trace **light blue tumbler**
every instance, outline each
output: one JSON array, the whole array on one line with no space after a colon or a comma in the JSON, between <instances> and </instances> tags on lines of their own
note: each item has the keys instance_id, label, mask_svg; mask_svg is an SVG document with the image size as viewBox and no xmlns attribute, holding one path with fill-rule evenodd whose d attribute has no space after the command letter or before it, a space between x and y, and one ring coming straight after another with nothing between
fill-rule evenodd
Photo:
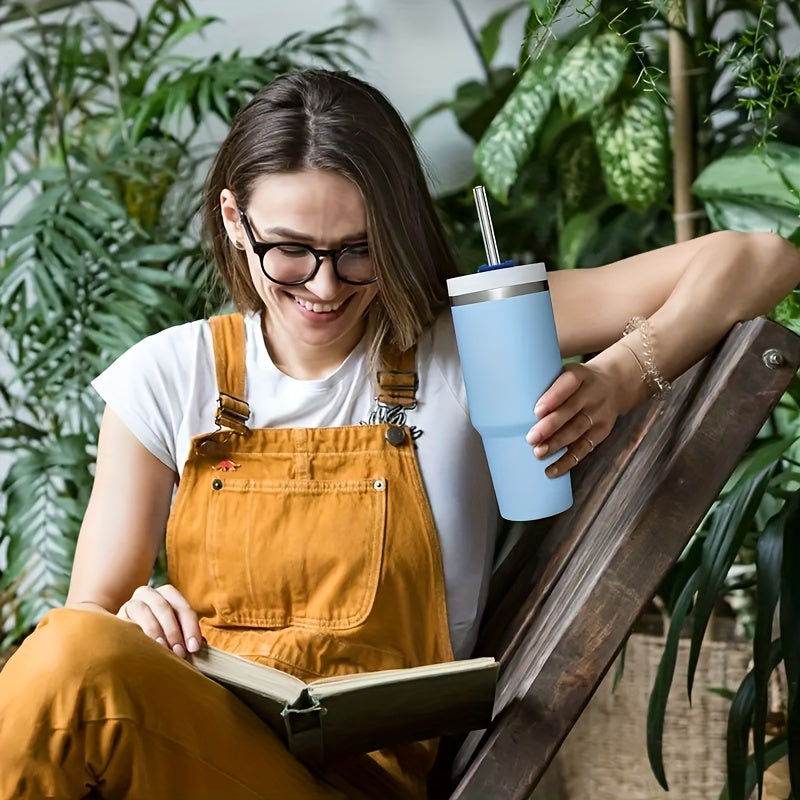
<instances>
[{"instance_id":1,"label":"light blue tumbler","mask_svg":"<svg viewBox=\"0 0 800 800\"><path fill-rule=\"evenodd\" d=\"M542 460L536 458L524 436L537 420L533 412L533 405L560 373L562 366L545 267L539 263L492 269L451 279L447 283L471 421L482 438L501 515L507 520L533 520L557 514L572 506L572 492L569 472L551 480L545 474L545 467L562 455L562 451Z\"/></svg>"}]
</instances>

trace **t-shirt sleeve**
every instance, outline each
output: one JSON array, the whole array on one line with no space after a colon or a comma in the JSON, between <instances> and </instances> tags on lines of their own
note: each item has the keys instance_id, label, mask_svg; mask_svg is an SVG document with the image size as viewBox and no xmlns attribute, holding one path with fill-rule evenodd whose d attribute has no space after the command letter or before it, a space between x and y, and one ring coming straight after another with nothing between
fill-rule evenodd
<instances>
[{"instance_id":1,"label":"t-shirt sleeve","mask_svg":"<svg viewBox=\"0 0 800 800\"><path fill-rule=\"evenodd\" d=\"M215 379L209 327L205 321L199 321L170 328L141 341L124 353L90 384L140 442L161 461L176 472L180 472L185 455L178 452L181 435L191 419L207 413L213 418L213 410L208 411L209 404L213 407Z\"/></svg>"}]
</instances>

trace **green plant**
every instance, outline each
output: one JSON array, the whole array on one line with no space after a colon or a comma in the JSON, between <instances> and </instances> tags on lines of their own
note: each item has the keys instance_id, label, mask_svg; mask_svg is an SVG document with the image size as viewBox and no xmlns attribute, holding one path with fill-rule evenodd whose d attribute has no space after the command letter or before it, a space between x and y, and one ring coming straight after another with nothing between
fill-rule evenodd
<instances>
[{"instance_id":1,"label":"green plant","mask_svg":"<svg viewBox=\"0 0 800 800\"><path fill-rule=\"evenodd\" d=\"M673 676L675 652L681 628L688 622L692 631L687 689L690 697L699 653L713 610L723 597L744 607L744 624L753 641L753 668L732 698L728 732L728 781L720 800L745 800L757 785L761 788L765 767L788 754L793 791L797 796L800 745L798 689L800 682L800 597L793 586L800 572L800 549L796 543L800 524L800 376L795 376L785 395L694 536L663 592L671 619L669 636L652 694L648 726L648 744L654 771L666 783L660 749L666 698ZM763 230L768 219L777 231L800 244L800 147L769 141L751 150L734 150L711 163L695 181L694 187L716 229ZM780 664L785 672L789 700L785 730L767 742L766 727L769 676ZM796 288L772 313L775 318L800 334L800 289ZM750 736L754 753L748 753ZM772 639L774 626L779 638Z\"/></svg>"},{"instance_id":2,"label":"green plant","mask_svg":"<svg viewBox=\"0 0 800 800\"><path fill-rule=\"evenodd\" d=\"M540 259L552 267L592 266L674 241L673 165L681 161L693 175L734 147L748 147L771 137L800 145L797 62L782 54L779 43L792 19L797 23L800 14L794 3L726 0L707 5L696 0L642 0L632 4L617 0L571 3L559 0L526 0L497 12L479 31L468 30L485 77L460 84L451 100L440 102L413 121L419 128L430 116L451 110L462 130L475 141L475 174L466 186L438 198L442 215L462 247L462 262L473 265L483 260L470 186L483 182L494 199L493 218L503 255L521 260ZM692 85L679 84L679 89L690 101L691 141L673 148L674 119L669 107L675 82L670 80L669 44L677 36L683 44ZM511 13L527 6L528 12L517 65L496 65L497 40ZM708 224L699 219L696 232L708 230Z\"/></svg>"},{"instance_id":3,"label":"green plant","mask_svg":"<svg viewBox=\"0 0 800 800\"><path fill-rule=\"evenodd\" d=\"M252 57L241 54L181 55L182 44L207 34L218 20L197 15L186 0L154 0L142 16L126 4L113 7L114 16L91 3L64 0L16 1L5 4L0 23L22 49L22 58L0 81L0 350L4 364L0 397L0 454L11 464L2 485L6 503L0 511L0 550L7 564L0 578L1 643L13 642L29 630L48 608L63 603L78 529L88 497L100 406L87 382L115 357L140 338L167 326L202 316L206 310L205 265L195 221L204 166L212 150L215 122L222 131L240 105L278 73L307 64L352 68L356 52L349 34L363 21L350 14L342 24L317 33L292 35Z\"/></svg>"},{"instance_id":4,"label":"green plant","mask_svg":"<svg viewBox=\"0 0 800 800\"><path fill-rule=\"evenodd\" d=\"M788 30L800 28L800 9L790 1L606 0L570 4L560 0L526 0L496 13L479 31L467 30L484 70L484 79L461 84L452 100L439 103L414 122L420 126L430 115L452 110L461 128L475 141L475 173L466 186L439 198L440 212L461 245L465 269L484 260L471 189L482 182L494 197L492 213L501 256L521 261L544 260L550 268L588 267L676 240L673 216L694 218L697 234L711 229L776 230L800 245L800 57L788 57L780 47ZM672 620L648 718L648 749L654 774L667 787L661 744L666 700L673 677L678 639L687 619L692 625L691 661L686 688L691 692L697 658L712 610L731 589L730 567L752 564L745 587L753 599L754 670L744 681L732 703L728 746L729 776L725 797L741 800L761 781L765 765L788 750L794 796L800 794L800 708L796 697L800 677L799 604L791 579L800 571L797 548L800 436L800 381L796 380L699 530L662 591ZM787 733L764 744L768 674L781 663L790 689ZM518 63L511 68L494 64L498 38L512 12L528 8ZM800 332L800 295L796 290L773 312L776 319ZM692 212L685 195L691 187L704 210ZM779 607L780 640L771 641L772 623ZM459 0L453 0L463 21L467 19ZM747 742L752 733L754 754L748 757Z\"/></svg>"}]
</instances>

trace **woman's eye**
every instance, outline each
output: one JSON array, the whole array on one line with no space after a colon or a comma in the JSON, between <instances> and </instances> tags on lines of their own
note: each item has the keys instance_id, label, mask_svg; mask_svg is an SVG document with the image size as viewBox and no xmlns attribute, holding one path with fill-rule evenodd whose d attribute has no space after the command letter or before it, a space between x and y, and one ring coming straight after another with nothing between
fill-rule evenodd
<instances>
[{"instance_id":1,"label":"woman's eye","mask_svg":"<svg viewBox=\"0 0 800 800\"><path fill-rule=\"evenodd\" d=\"M301 258L306 256L310 253L308 250L300 245L284 244L286 245L281 245L276 248L280 253L282 255L293 258Z\"/></svg>"},{"instance_id":2,"label":"woman's eye","mask_svg":"<svg viewBox=\"0 0 800 800\"><path fill-rule=\"evenodd\" d=\"M352 245L347 248L348 255L355 258L369 258L370 254L369 247L367 243Z\"/></svg>"}]
</instances>

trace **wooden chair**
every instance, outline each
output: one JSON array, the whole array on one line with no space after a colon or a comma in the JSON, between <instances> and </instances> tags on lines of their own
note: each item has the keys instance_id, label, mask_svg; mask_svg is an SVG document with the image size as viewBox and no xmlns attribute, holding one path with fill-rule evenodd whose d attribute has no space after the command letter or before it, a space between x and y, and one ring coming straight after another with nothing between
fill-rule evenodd
<instances>
[{"instance_id":1,"label":"wooden chair","mask_svg":"<svg viewBox=\"0 0 800 800\"><path fill-rule=\"evenodd\" d=\"M619 651L644 607L651 599L789 383L800 362L800 338L775 323L761 318L737 325L718 349L677 381L666 401L643 406L620 420L612 435L573 474L574 506L553 519L517 526L518 540L494 574L477 654L494 654L502 664L493 724L489 729L443 745L431 796L463 800L522 800L528 798Z\"/></svg>"}]
</instances>

